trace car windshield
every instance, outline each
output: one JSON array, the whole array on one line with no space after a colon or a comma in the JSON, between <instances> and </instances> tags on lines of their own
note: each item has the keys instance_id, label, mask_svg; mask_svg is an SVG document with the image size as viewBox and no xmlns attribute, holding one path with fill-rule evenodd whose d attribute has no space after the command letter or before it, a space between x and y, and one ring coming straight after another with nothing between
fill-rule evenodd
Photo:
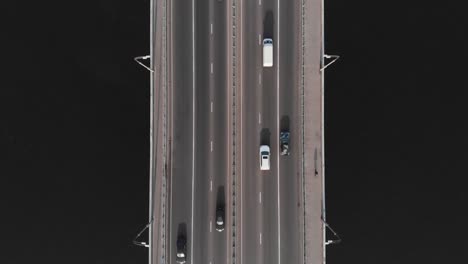
<instances>
[{"instance_id":1,"label":"car windshield","mask_svg":"<svg viewBox=\"0 0 468 264\"><path fill-rule=\"evenodd\" d=\"M265 151L260 153L264 156L265 156L269 155L267 154L269 153ZM266 157L264 157L264 158L265 158Z\"/></svg>"}]
</instances>

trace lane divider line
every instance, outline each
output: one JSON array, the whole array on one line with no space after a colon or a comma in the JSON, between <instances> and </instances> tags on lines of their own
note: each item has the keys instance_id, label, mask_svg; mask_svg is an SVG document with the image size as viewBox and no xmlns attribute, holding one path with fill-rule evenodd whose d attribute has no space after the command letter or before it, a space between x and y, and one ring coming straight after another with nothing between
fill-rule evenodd
<instances>
[{"instance_id":1,"label":"lane divider line","mask_svg":"<svg viewBox=\"0 0 468 264\"><path fill-rule=\"evenodd\" d=\"M194 255L193 252L194 239L193 235L194 225L194 188L195 166L195 0L192 0L192 58L192 95L193 99L192 106L192 136L193 134L192 141L192 192L191 215L191 230L190 245L191 247L190 252L193 254L190 258L190 263L193 264Z\"/></svg>"},{"instance_id":2,"label":"lane divider line","mask_svg":"<svg viewBox=\"0 0 468 264\"><path fill-rule=\"evenodd\" d=\"M280 185L279 187L280 182L279 175L280 171L279 160L280 156L279 155L279 151L277 151L277 205L278 211L277 209L278 225L278 264L281 264L281 225L280 202ZM277 123L276 132L279 133L279 92L280 77L279 73L280 67L280 58L279 54L280 46L280 24L281 26L280 19L280 0L277 0L278 22L278 41L276 53L277 55Z\"/></svg>"}]
</instances>

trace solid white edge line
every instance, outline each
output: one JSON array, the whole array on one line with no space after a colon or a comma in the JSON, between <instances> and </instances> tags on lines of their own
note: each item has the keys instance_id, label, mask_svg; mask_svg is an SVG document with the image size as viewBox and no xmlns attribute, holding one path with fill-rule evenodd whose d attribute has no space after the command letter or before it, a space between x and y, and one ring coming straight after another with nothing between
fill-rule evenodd
<instances>
[{"instance_id":1,"label":"solid white edge line","mask_svg":"<svg viewBox=\"0 0 468 264\"><path fill-rule=\"evenodd\" d=\"M193 101L192 112L193 110L192 119L193 117L192 124L192 134L193 132L192 143L192 195L191 230L191 239L190 237L191 245L191 249L190 253L191 255L190 259L192 264L193 264L193 258L194 254L193 249L193 230L194 224L193 226L194 220L194 182L195 170L194 172L195 166L195 17L194 4L194 0L192 0L192 74L193 72L192 79L192 91Z\"/></svg>"},{"instance_id":2,"label":"solid white edge line","mask_svg":"<svg viewBox=\"0 0 468 264\"><path fill-rule=\"evenodd\" d=\"M170 219L173 219L172 212L172 208L173 202L172 204L173 196L173 190L172 186L173 166L172 148L172 144L170 144L170 154L171 152L170 166L171 174L170 172L171 181L170 192L171 190L170 199ZM174 114L173 108L174 104L173 99L173 89L170 89L171 109L171 114L170 127L171 135L170 135L172 138L173 120L173 112ZM172 23L173 15L173 1L171 0L170 3L171 31L170 29L171 45L174 43L173 40L173 27ZM171 46L171 84L172 88L174 87L174 83L173 79L174 75L174 66L173 49ZM172 244L173 244L171 240L172 235L171 230L169 230L169 234L171 235L169 239L169 263L171 263L172 257ZM172 228L170 223L167 225Z\"/></svg>"},{"instance_id":3,"label":"solid white edge line","mask_svg":"<svg viewBox=\"0 0 468 264\"><path fill-rule=\"evenodd\" d=\"M322 71L321 74L321 126L321 163L322 185L322 216L323 220L322 222L323 258L323 264L327 263L326 262L326 224L325 226L326 218L326 212L325 189L325 127L324 129L325 116L324 95L325 89L324 84L325 86L324 78L325 80L325 71ZM324 0L321 0L321 39L322 49L321 60L324 60L325 46L325 33L324 22L325 24L324 15ZM321 65L324 65L323 61Z\"/></svg>"},{"instance_id":4,"label":"solid white edge line","mask_svg":"<svg viewBox=\"0 0 468 264\"><path fill-rule=\"evenodd\" d=\"M154 175L153 171L154 149L153 143L154 127L154 97L153 93L154 87L154 75L153 72L150 76L150 124L149 143L150 141L149 174L149 218L150 224L148 228L149 235L148 238L149 249L148 252L148 264L152 264L153 252L153 222L150 220L153 219L154 213L153 187L153 179ZM154 69L153 64L153 59L154 47L153 49L154 42L154 38L153 33L155 29L153 24L155 20L154 7L155 5L154 0L151 0L150 3L150 68Z\"/></svg>"},{"instance_id":5,"label":"solid white edge line","mask_svg":"<svg viewBox=\"0 0 468 264\"><path fill-rule=\"evenodd\" d=\"M280 41L280 0L277 0L278 20L278 28L277 61L277 134L279 130L279 86L280 82L279 75L279 69L280 61L279 59ZM281 246L281 234L280 225L281 221L280 216L280 201L279 172L280 174L279 165L279 150L277 153L277 190L278 194L277 198L278 214L278 264L282 263L281 262L281 252L280 254Z\"/></svg>"}]
</instances>

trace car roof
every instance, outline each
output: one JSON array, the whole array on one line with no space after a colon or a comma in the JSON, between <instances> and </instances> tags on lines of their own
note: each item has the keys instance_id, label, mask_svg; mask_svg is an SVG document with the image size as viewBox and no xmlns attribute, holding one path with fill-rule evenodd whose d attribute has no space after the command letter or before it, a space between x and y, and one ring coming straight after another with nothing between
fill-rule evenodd
<instances>
[{"instance_id":1,"label":"car roof","mask_svg":"<svg viewBox=\"0 0 468 264\"><path fill-rule=\"evenodd\" d=\"M268 145L261 145L260 147L260 151L266 151L270 152L270 149Z\"/></svg>"}]
</instances>

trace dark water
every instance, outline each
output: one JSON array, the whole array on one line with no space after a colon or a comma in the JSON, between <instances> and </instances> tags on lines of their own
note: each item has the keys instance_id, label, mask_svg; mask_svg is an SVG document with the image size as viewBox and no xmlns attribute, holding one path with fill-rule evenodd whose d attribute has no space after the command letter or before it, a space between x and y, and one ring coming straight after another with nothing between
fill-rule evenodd
<instances>
[{"instance_id":1,"label":"dark water","mask_svg":"<svg viewBox=\"0 0 468 264\"><path fill-rule=\"evenodd\" d=\"M407 1L392 2L366 1L326 1L326 51L330 54L341 54L340 61L326 70L326 127L327 201L328 221L344 240L341 244L328 247L328 264L344 263L468 263L466 227L468 221L466 180L467 148L466 65L467 21L463 9L440 2L425 2L411 3Z\"/></svg>"},{"instance_id":2,"label":"dark water","mask_svg":"<svg viewBox=\"0 0 468 264\"><path fill-rule=\"evenodd\" d=\"M146 224L148 217L148 181L149 77L148 72L132 61L135 56L149 53L149 1L77 1L73 2L15 1L1 8L5 13L2 34L2 82L0 90L1 150L1 200L2 246L0 262L5 264L22 263L146 263L148 250L132 245L133 238Z\"/></svg>"}]
</instances>

